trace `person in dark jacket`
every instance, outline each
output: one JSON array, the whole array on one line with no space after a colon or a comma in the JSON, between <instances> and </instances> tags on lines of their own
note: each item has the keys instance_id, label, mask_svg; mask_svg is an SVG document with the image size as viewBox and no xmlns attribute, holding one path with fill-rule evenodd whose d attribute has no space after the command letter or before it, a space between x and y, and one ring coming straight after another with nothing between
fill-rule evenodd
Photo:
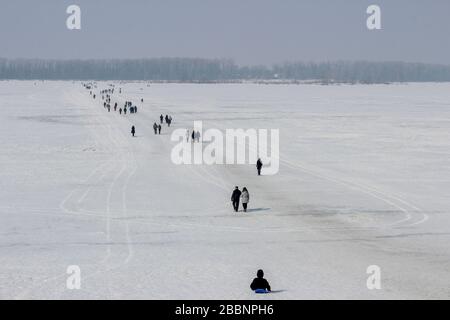
<instances>
[{"instance_id":1,"label":"person in dark jacket","mask_svg":"<svg viewBox=\"0 0 450 320\"><path fill-rule=\"evenodd\" d=\"M261 170L263 166L263 164L260 158L258 158L256 166L257 168L258 176L262 175L261 174Z\"/></svg>"},{"instance_id":2,"label":"person in dark jacket","mask_svg":"<svg viewBox=\"0 0 450 320\"><path fill-rule=\"evenodd\" d=\"M135 135L136 129L135 131L135 126L132 126L131 131L132 136L134 137Z\"/></svg>"},{"instance_id":3,"label":"person in dark jacket","mask_svg":"<svg viewBox=\"0 0 450 320\"><path fill-rule=\"evenodd\" d=\"M258 270L257 273L257 278L254 279L250 286L250 287L253 291L258 290L266 290L270 292L271 290L271 288L267 280L265 279L264 278L264 274L263 270Z\"/></svg>"},{"instance_id":4,"label":"person in dark jacket","mask_svg":"<svg viewBox=\"0 0 450 320\"><path fill-rule=\"evenodd\" d=\"M161 113L160 118L160 122L162 125L164 118L164 117Z\"/></svg>"},{"instance_id":5,"label":"person in dark jacket","mask_svg":"<svg viewBox=\"0 0 450 320\"><path fill-rule=\"evenodd\" d=\"M158 126L156 122L155 122L153 126L154 131L155 135L157 134Z\"/></svg>"},{"instance_id":6,"label":"person in dark jacket","mask_svg":"<svg viewBox=\"0 0 450 320\"><path fill-rule=\"evenodd\" d=\"M235 212L238 212L239 208L239 202L240 200L241 192L238 187L237 185L235 188L235 189L232 194L231 199Z\"/></svg>"},{"instance_id":7,"label":"person in dark jacket","mask_svg":"<svg viewBox=\"0 0 450 320\"><path fill-rule=\"evenodd\" d=\"M160 136L162 127L161 125L158 125L158 133Z\"/></svg>"}]
</instances>

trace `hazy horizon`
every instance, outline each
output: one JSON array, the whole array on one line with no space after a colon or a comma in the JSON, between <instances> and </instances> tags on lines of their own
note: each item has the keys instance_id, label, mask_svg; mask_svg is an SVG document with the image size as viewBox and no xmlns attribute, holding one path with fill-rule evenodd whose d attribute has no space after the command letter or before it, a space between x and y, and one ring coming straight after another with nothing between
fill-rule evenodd
<instances>
[{"instance_id":1,"label":"hazy horizon","mask_svg":"<svg viewBox=\"0 0 450 320\"><path fill-rule=\"evenodd\" d=\"M197 59L214 61L215 60L228 60L233 62L237 67L265 67L269 68L286 64L296 64L296 63L321 65L329 63L331 64L336 63L383 63L416 64L434 66L441 66L450 67L450 63L438 63L414 61L388 60L370 60L366 59L350 60L341 59L337 60L316 61L308 60L287 60L270 63L248 64L240 63L234 59L229 57L217 58L213 57L197 56L188 57L178 56L141 57L129 58L119 58L115 57L105 58L45 58L21 57L11 58L0 56L0 59L4 59L12 61L16 60L31 61L54 61L61 62L80 61L84 62L95 61L137 61L144 60L167 59L179 59L183 60L188 59Z\"/></svg>"}]
</instances>

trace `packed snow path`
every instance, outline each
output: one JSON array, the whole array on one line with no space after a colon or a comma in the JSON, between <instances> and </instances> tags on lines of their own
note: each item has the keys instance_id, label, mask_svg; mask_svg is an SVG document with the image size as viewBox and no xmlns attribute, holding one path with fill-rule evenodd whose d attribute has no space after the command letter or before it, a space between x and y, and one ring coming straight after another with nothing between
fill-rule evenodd
<instances>
[{"instance_id":1,"label":"packed snow path","mask_svg":"<svg viewBox=\"0 0 450 320\"><path fill-rule=\"evenodd\" d=\"M104 110L98 90L107 88L108 83L98 83L96 100L77 82L12 82L0 82L0 258L0 298L115 299L227 299L450 298L450 226L448 192L450 188L450 84L427 84L356 86L274 85L202 85L118 83L110 101L122 107L127 99L138 105L138 113L124 116ZM177 128L192 129L194 120L202 120L207 128L280 128L281 167L278 175L257 177L255 166L175 166L170 159L170 133ZM234 213L229 198L235 185L250 189L249 213ZM248 287L258 268L263 269L275 293L256 297ZM66 289L68 265L78 265L81 269L81 290ZM368 265L378 265L381 269L381 290L367 290ZM162 135L154 136L152 125L161 114L170 114L175 119L172 128L163 125ZM131 125L136 125L137 136L132 138L130 132Z\"/></svg>"}]
</instances>

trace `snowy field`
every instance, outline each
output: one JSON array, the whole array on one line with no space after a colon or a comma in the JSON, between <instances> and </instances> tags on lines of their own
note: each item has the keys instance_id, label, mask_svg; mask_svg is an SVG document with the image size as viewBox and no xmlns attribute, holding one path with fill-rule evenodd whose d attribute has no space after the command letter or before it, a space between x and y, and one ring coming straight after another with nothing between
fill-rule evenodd
<instances>
[{"instance_id":1,"label":"snowy field","mask_svg":"<svg viewBox=\"0 0 450 320\"><path fill-rule=\"evenodd\" d=\"M123 106L125 100L137 102L138 114L123 116L105 111L100 97L94 100L79 82L0 82L0 299L265 299L450 299L450 84L361 85L351 86L222 84L218 85L118 83L111 101ZM274 176L257 176L253 165L192 166L172 164L170 133L177 128L192 128L194 120L203 120L205 126L215 128L280 128L280 172ZM235 185L248 187L251 196L248 213L234 213L229 199ZM275 293L255 296L248 287L258 268L263 269ZM370 264L381 267L381 290L368 290L366 269ZM81 290L66 289L68 265L78 265L81 269ZM161 136L154 136L152 126L161 113L173 115L173 128L163 127ZM130 137L131 124L136 126L137 138ZM98 83L98 90L108 88L108 83Z\"/></svg>"}]
</instances>

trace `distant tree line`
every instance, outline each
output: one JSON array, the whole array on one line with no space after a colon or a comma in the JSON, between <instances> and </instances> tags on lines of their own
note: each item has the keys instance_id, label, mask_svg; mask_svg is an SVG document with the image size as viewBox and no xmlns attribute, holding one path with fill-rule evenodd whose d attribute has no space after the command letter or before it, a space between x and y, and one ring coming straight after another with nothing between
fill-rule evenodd
<instances>
[{"instance_id":1,"label":"distant tree line","mask_svg":"<svg viewBox=\"0 0 450 320\"><path fill-rule=\"evenodd\" d=\"M392 62L367 62L363 61L351 62L344 61L316 63L293 62L269 66L239 66L231 60L221 59L177 58L151 58L153 59L71 60L8 59L0 59L0 79L36 80L135 80L181 82L230 82L246 80L255 80L318 81L328 83L376 83L399 82L450 82L450 66L418 63Z\"/></svg>"}]
</instances>

